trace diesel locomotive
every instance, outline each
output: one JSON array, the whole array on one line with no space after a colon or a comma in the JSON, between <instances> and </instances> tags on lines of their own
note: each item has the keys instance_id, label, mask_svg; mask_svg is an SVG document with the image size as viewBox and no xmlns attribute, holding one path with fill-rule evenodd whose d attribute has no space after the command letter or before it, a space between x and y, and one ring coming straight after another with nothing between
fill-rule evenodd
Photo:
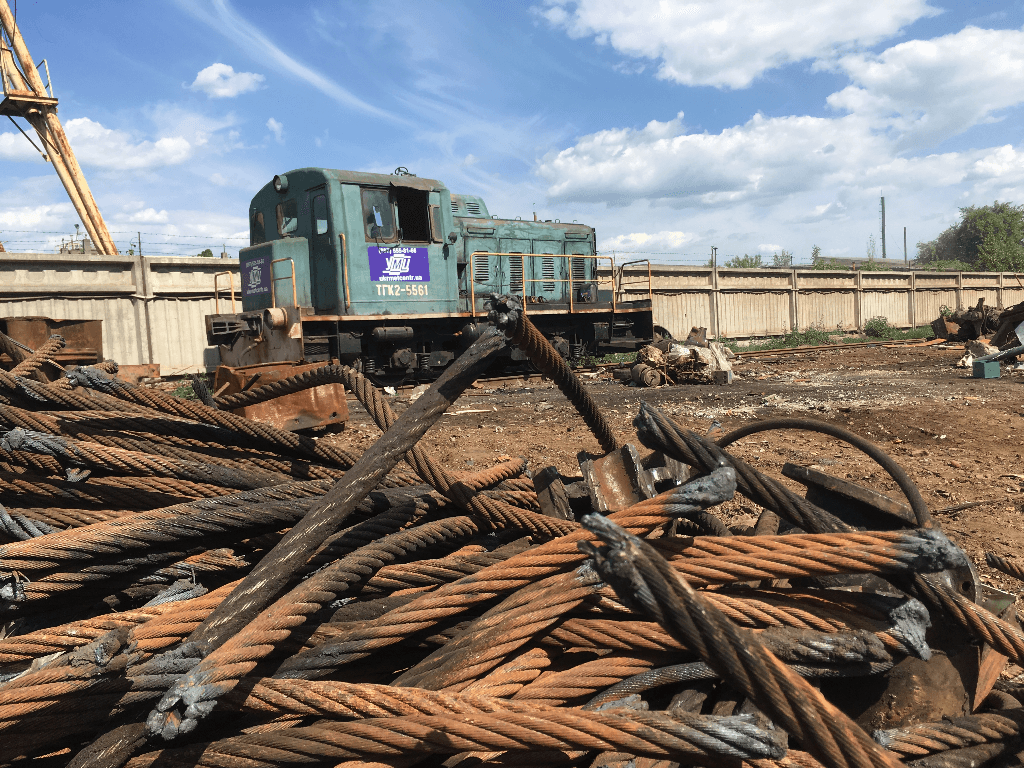
<instances>
[{"instance_id":1,"label":"diesel locomotive","mask_svg":"<svg viewBox=\"0 0 1024 768\"><path fill-rule=\"evenodd\" d=\"M254 369L276 363L316 364L335 360L355 367L379 384L432 380L486 328L489 297L493 294L521 294L531 320L567 359L634 349L654 334L650 291L624 290L613 261L597 254L594 228L577 223L494 218L481 197L453 194L439 181L418 177L400 169L389 175L303 167L277 176L254 196L249 210L250 246L240 250L241 311L206 316L207 341L219 349L221 365L229 369ZM516 363L517 351L511 350L509 364Z\"/></svg>"}]
</instances>

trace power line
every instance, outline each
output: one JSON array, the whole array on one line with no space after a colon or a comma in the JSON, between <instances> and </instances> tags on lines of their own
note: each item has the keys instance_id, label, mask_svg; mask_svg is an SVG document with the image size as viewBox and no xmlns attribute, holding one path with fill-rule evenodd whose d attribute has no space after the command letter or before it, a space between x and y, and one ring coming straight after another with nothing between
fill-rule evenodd
<instances>
[{"instance_id":1,"label":"power line","mask_svg":"<svg viewBox=\"0 0 1024 768\"><path fill-rule=\"evenodd\" d=\"M147 236L160 237L168 237L202 239L222 241L225 240L240 240L247 241L249 237L237 236L207 235L184 235L172 233L151 233L147 232L142 234ZM2 228L0 233L5 232L36 234L48 234L68 236L68 231L19 230ZM136 235L137 231L111 231L111 234L119 234Z\"/></svg>"}]
</instances>

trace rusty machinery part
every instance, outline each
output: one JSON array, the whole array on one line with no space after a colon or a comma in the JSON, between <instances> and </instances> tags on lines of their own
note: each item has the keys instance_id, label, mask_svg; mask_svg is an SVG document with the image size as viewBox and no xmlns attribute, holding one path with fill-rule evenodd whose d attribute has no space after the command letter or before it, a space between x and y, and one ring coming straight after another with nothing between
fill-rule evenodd
<instances>
[{"instance_id":1,"label":"rusty machinery part","mask_svg":"<svg viewBox=\"0 0 1024 768\"><path fill-rule=\"evenodd\" d=\"M24 346L0 331L0 354L6 354L16 366L19 363L32 353L32 350Z\"/></svg>"},{"instance_id":2,"label":"rusty machinery part","mask_svg":"<svg viewBox=\"0 0 1024 768\"><path fill-rule=\"evenodd\" d=\"M1012 577L1020 581L1024 581L1024 567L1011 562L1006 559L991 552L986 552L985 557L987 565L992 568Z\"/></svg>"},{"instance_id":3,"label":"rusty machinery part","mask_svg":"<svg viewBox=\"0 0 1024 768\"><path fill-rule=\"evenodd\" d=\"M918 525L925 528L934 526L930 511L918 488L902 468L892 458L873 443L847 430L832 424L810 419L792 419L784 418L752 423L734 430L716 441L719 446L723 448L742 438L767 431L784 430L797 430L810 431L831 436L856 448L867 455L881 467L897 484L906 497L917 520Z\"/></svg>"},{"instance_id":4,"label":"rusty machinery part","mask_svg":"<svg viewBox=\"0 0 1024 768\"><path fill-rule=\"evenodd\" d=\"M671 634L699 654L702 660L721 674L726 681L753 700L762 711L796 738L814 757L830 768L898 768L900 764L896 757L871 740L865 732L810 685L787 667L753 635L733 624L674 572L656 551L606 518L589 515L582 522L604 542L603 546L588 545L585 550L594 557L596 568L609 582L623 601L654 618Z\"/></svg>"},{"instance_id":5,"label":"rusty machinery part","mask_svg":"<svg viewBox=\"0 0 1024 768\"><path fill-rule=\"evenodd\" d=\"M611 425L600 411L592 397L564 359L529 319L523 310L521 298L514 296L493 296L491 303L491 308L488 319L506 334L513 344L526 354L534 366L548 377L552 379L577 410L598 441L605 452L611 452L621 445Z\"/></svg>"},{"instance_id":6,"label":"rusty machinery part","mask_svg":"<svg viewBox=\"0 0 1024 768\"><path fill-rule=\"evenodd\" d=\"M327 364L323 366L278 381L256 386L251 389L234 394L215 397L214 401L219 409L233 410L257 404L286 395L324 385L345 383L341 365Z\"/></svg>"}]
</instances>

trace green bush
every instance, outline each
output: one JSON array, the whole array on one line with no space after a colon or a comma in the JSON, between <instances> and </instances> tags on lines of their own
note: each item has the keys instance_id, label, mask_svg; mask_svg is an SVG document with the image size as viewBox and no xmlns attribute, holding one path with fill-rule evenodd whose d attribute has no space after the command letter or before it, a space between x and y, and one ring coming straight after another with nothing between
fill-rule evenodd
<instances>
[{"instance_id":1,"label":"green bush","mask_svg":"<svg viewBox=\"0 0 1024 768\"><path fill-rule=\"evenodd\" d=\"M890 339L894 338L894 334L899 333L900 330L889 324L887 318L882 316L877 316L872 318L865 323L864 329L865 335L875 338Z\"/></svg>"}]
</instances>

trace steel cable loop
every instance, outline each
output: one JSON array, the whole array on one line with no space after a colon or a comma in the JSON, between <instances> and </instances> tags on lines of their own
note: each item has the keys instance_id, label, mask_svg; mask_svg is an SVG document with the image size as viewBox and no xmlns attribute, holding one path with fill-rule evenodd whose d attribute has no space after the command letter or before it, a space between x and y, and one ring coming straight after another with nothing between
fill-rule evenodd
<instances>
[{"instance_id":1,"label":"steel cable loop","mask_svg":"<svg viewBox=\"0 0 1024 768\"><path fill-rule=\"evenodd\" d=\"M1012 577L1020 581L1024 581L1024 568L992 552L986 552L985 557L987 565L992 568Z\"/></svg>"},{"instance_id":2,"label":"steel cable loop","mask_svg":"<svg viewBox=\"0 0 1024 768\"><path fill-rule=\"evenodd\" d=\"M576 524L509 505L499 500L489 498L474 491L472 487L454 477L434 461L420 446L415 445L405 454L406 461L420 477L446 496L478 516L497 529L510 528L519 528L541 537L552 538L563 535L577 528ZM342 367L345 385L357 398L374 420L380 430L386 432L397 419L385 399L366 377L348 367Z\"/></svg>"},{"instance_id":3,"label":"steel cable loop","mask_svg":"<svg viewBox=\"0 0 1024 768\"><path fill-rule=\"evenodd\" d=\"M548 650L535 647L499 666L482 677L473 681L460 692L464 695L475 695L502 698L511 698L526 685L536 680L552 663L552 654Z\"/></svg>"},{"instance_id":4,"label":"steel cable loop","mask_svg":"<svg viewBox=\"0 0 1024 768\"><path fill-rule=\"evenodd\" d=\"M65 339L59 335L51 335L39 348L16 364L10 371L12 376L29 376L37 372L46 362L52 362L49 358L66 345Z\"/></svg>"},{"instance_id":5,"label":"steel cable loop","mask_svg":"<svg viewBox=\"0 0 1024 768\"><path fill-rule=\"evenodd\" d=\"M655 618L667 631L698 653L703 661L721 674L726 681L753 700L762 711L799 741L802 747L830 768L898 768L899 761L870 739L860 728L805 681L790 670L748 632L736 626L673 571L656 551L609 520L592 514L585 517L582 523L601 538L605 546L588 546L588 551L595 559L596 568L612 585L622 600Z\"/></svg>"},{"instance_id":6,"label":"steel cable loop","mask_svg":"<svg viewBox=\"0 0 1024 768\"><path fill-rule=\"evenodd\" d=\"M24 497L21 501L28 502L33 497L44 500L61 499L78 504L93 505L103 508L116 508L145 509L164 504L232 494L233 489L224 489L218 486L180 481L169 483L157 478L133 478L133 482L110 477L91 478L88 484L63 482L50 478L43 478L30 475L0 472L0 493L7 493Z\"/></svg>"},{"instance_id":7,"label":"steel cable loop","mask_svg":"<svg viewBox=\"0 0 1024 768\"><path fill-rule=\"evenodd\" d=\"M326 364L321 367L309 370L278 381L264 384L243 392L215 397L214 401L219 409L234 410L265 402L286 395L324 385L335 384L345 384L340 365Z\"/></svg>"},{"instance_id":8,"label":"steel cable loop","mask_svg":"<svg viewBox=\"0 0 1024 768\"><path fill-rule=\"evenodd\" d=\"M775 734L759 729L750 718L701 716L684 713L637 712L622 709L588 712L478 697L461 697L456 713L363 719L347 722L323 721L311 726L230 738L177 750L164 750L129 760L126 768L143 768L153 764L209 766L283 766L358 758L371 755L399 755L485 751L586 750L619 751L659 757L685 756L709 765L732 765L736 758L779 757L786 753Z\"/></svg>"},{"instance_id":9,"label":"steel cable loop","mask_svg":"<svg viewBox=\"0 0 1024 768\"><path fill-rule=\"evenodd\" d=\"M492 296L492 308L488 317L530 360L532 364L555 383L581 416L606 453L620 448L620 443L612 427L580 380L559 353L529 319L518 296Z\"/></svg>"},{"instance_id":10,"label":"steel cable loop","mask_svg":"<svg viewBox=\"0 0 1024 768\"><path fill-rule=\"evenodd\" d=\"M592 697L596 693L633 676L647 672L666 659L658 654L635 653L627 655L613 653L598 659L585 662L563 670L549 672L528 683L512 696L514 700L554 706L575 705ZM471 688L467 687L462 693L468 693Z\"/></svg>"},{"instance_id":11,"label":"steel cable loop","mask_svg":"<svg viewBox=\"0 0 1024 768\"><path fill-rule=\"evenodd\" d=\"M82 367L68 372L67 376L77 384L109 394L119 399L155 410L214 425L323 460L344 468L350 468L358 458L349 452L334 446L241 417L229 412L208 407L201 403L171 396L157 390L131 386L88 367Z\"/></svg>"},{"instance_id":12,"label":"steel cable loop","mask_svg":"<svg viewBox=\"0 0 1024 768\"><path fill-rule=\"evenodd\" d=\"M940 722L916 724L902 728L874 731L872 735L876 742L905 759L1001 740L1020 735L1024 722L1024 711L1018 709L948 718Z\"/></svg>"},{"instance_id":13,"label":"steel cable loop","mask_svg":"<svg viewBox=\"0 0 1024 768\"><path fill-rule=\"evenodd\" d=\"M779 418L747 424L729 433L715 442L723 448L744 437L767 431L782 430L797 430L810 431L828 435L847 443L864 453L877 463L897 484L907 499L920 527L930 528L936 526L929 509L916 485L899 464L875 444L839 426L812 419Z\"/></svg>"},{"instance_id":14,"label":"steel cable loop","mask_svg":"<svg viewBox=\"0 0 1024 768\"><path fill-rule=\"evenodd\" d=\"M51 456L78 466L85 466L128 475L149 475L222 485L231 488L247 490L288 482L292 479L283 474L224 467L202 462L177 460L172 461L152 455L75 440L57 435L25 430L19 427L7 433L0 442L1 448Z\"/></svg>"},{"instance_id":15,"label":"steel cable loop","mask_svg":"<svg viewBox=\"0 0 1024 768\"><path fill-rule=\"evenodd\" d=\"M475 574L445 585L389 612L372 625L353 628L315 647L300 652L283 663L275 677L310 677L321 676L342 665L399 642L405 635L434 626L438 621L456 616L479 604L548 576L573 569L586 558L576 549L576 543L591 536L579 526L572 533L544 543ZM714 505L731 497L735 489L734 474L730 468L722 468L711 474L661 494L655 498L609 515L628 529L647 536L670 520L672 509Z\"/></svg>"},{"instance_id":16,"label":"steel cable loop","mask_svg":"<svg viewBox=\"0 0 1024 768\"><path fill-rule=\"evenodd\" d=\"M724 465L733 467L737 474L737 487L740 492L763 507L783 517L793 524L813 533L825 533L851 531L851 527L830 513L809 502L775 480L762 474L748 464L694 433L685 431L658 409L642 401L639 414L634 422L641 443L654 450L661 450L673 458L705 472Z\"/></svg>"},{"instance_id":17,"label":"steel cable loop","mask_svg":"<svg viewBox=\"0 0 1024 768\"><path fill-rule=\"evenodd\" d=\"M311 614L355 585L367 579L386 564L425 548L447 543L464 541L480 532L477 525L470 517L452 517L392 534L365 546L311 576L264 610L240 631L210 653L166 692L149 716L150 733L161 733L165 739L173 738L181 729L190 730L200 718L211 711L218 697L231 690L241 678L255 667L257 661L267 655ZM179 719L166 716L182 702L187 703Z\"/></svg>"},{"instance_id":18,"label":"steel cable loop","mask_svg":"<svg viewBox=\"0 0 1024 768\"><path fill-rule=\"evenodd\" d=\"M468 473L458 478L459 481L475 492L491 488L499 484L519 477L527 470L527 462L522 458L514 458L509 460L500 462L489 468L484 469L474 473ZM510 488L502 489L507 491L518 490L533 491L532 482L529 488L517 489Z\"/></svg>"}]
</instances>

